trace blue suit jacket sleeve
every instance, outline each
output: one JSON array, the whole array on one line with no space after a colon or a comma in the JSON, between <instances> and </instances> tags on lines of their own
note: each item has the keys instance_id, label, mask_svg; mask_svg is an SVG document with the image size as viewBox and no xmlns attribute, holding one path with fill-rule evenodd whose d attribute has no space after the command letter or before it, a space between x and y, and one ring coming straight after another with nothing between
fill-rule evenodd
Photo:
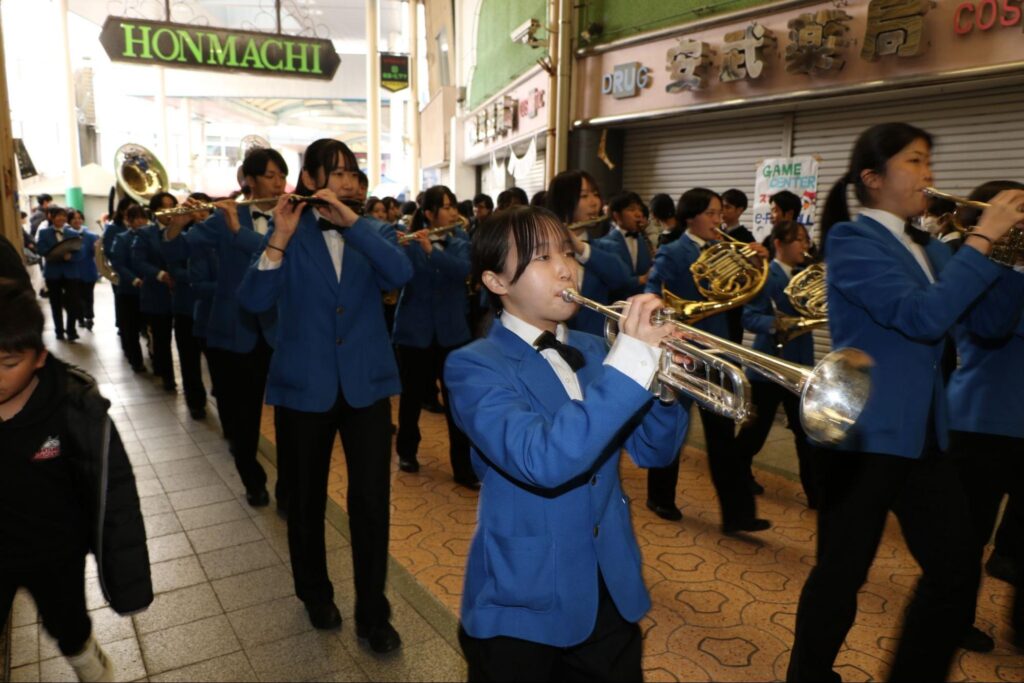
<instances>
[{"instance_id":1,"label":"blue suit jacket sleeve","mask_svg":"<svg viewBox=\"0 0 1024 683\"><path fill-rule=\"evenodd\" d=\"M397 238L392 226L363 216L343 232L346 248L353 247L366 257L373 267L381 290L389 290L399 288L408 282L413 277L413 267L407 256L397 244Z\"/></svg>"},{"instance_id":2,"label":"blue suit jacket sleeve","mask_svg":"<svg viewBox=\"0 0 1024 683\"><path fill-rule=\"evenodd\" d=\"M829 280L842 296L865 311L880 326L896 330L914 340L935 341L944 336L978 296L1000 276L1001 268L973 248L963 248L951 259L931 286L922 286L895 260L896 256L878 240L865 239L855 223L841 223L834 226L828 236L828 256Z\"/></svg>"},{"instance_id":3,"label":"blue suit jacket sleeve","mask_svg":"<svg viewBox=\"0 0 1024 683\"><path fill-rule=\"evenodd\" d=\"M668 466L675 460L686 436L689 418L689 401L681 400L670 404L653 401L643 414L643 418L639 425L626 440L625 447L631 458L638 466L647 468Z\"/></svg>"},{"instance_id":4,"label":"blue suit jacket sleeve","mask_svg":"<svg viewBox=\"0 0 1024 683\"><path fill-rule=\"evenodd\" d=\"M148 228L141 228L131 246L131 260L138 276L145 280L155 281L161 269L150 260L149 247L150 236L144 232Z\"/></svg>"},{"instance_id":5,"label":"blue suit jacket sleeve","mask_svg":"<svg viewBox=\"0 0 1024 683\"><path fill-rule=\"evenodd\" d=\"M587 397L584 401L568 401L550 418L535 410L514 384L513 378L507 376L483 354L469 346L452 353L446 363L445 376L455 420L485 458L508 477L525 484L543 489L555 489L588 472L626 425L653 398L649 392L617 370L604 366L601 376L586 387ZM641 441L634 444L641 453L648 444Z\"/></svg>"},{"instance_id":6,"label":"blue suit jacket sleeve","mask_svg":"<svg viewBox=\"0 0 1024 683\"><path fill-rule=\"evenodd\" d=\"M596 274L612 291L627 288L631 282L631 276L625 263L606 249L591 245L590 256L584 267L590 273Z\"/></svg>"},{"instance_id":7,"label":"blue suit jacket sleeve","mask_svg":"<svg viewBox=\"0 0 1024 683\"><path fill-rule=\"evenodd\" d=\"M676 272L677 270L674 260L669 256L665 247L662 247L657 253L645 288L645 292L650 293L654 293L661 297L662 289L665 282L674 280L677 276Z\"/></svg>"},{"instance_id":8,"label":"blue suit jacket sleeve","mask_svg":"<svg viewBox=\"0 0 1024 683\"><path fill-rule=\"evenodd\" d=\"M968 312L964 319L965 326L972 334L984 339L995 340L1008 338L1018 327L1022 312L1020 303L1024 298L1024 275L1007 267L996 282L995 282Z\"/></svg>"},{"instance_id":9,"label":"blue suit jacket sleeve","mask_svg":"<svg viewBox=\"0 0 1024 683\"><path fill-rule=\"evenodd\" d=\"M470 259L470 243L464 239L453 237L448 240L443 250L434 249L427 258L430 264L436 266L447 279L462 282L469 276L471 264ZM412 244L407 249L420 249L418 245Z\"/></svg>"},{"instance_id":10,"label":"blue suit jacket sleeve","mask_svg":"<svg viewBox=\"0 0 1024 683\"><path fill-rule=\"evenodd\" d=\"M742 308L742 324L745 329L755 333L770 334L775 324L775 318L771 294L767 285L757 296Z\"/></svg>"},{"instance_id":11,"label":"blue suit jacket sleeve","mask_svg":"<svg viewBox=\"0 0 1024 683\"><path fill-rule=\"evenodd\" d=\"M206 254L199 257L194 251L192 256L188 259L188 279L196 298L207 299L214 297L217 282L215 277L212 259L216 258L215 254Z\"/></svg>"}]
</instances>

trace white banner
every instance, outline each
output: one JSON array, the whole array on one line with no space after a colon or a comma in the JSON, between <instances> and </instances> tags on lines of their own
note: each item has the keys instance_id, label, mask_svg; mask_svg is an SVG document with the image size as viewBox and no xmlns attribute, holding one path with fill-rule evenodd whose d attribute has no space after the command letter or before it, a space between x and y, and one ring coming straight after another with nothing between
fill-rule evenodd
<instances>
[{"instance_id":1,"label":"white banner","mask_svg":"<svg viewBox=\"0 0 1024 683\"><path fill-rule=\"evenodd\" d=\"M813 224L815 219L818 176L818 160L811 156L794 157L765 159L758 164L755 182L755 197L753 209L754 214L752 231L756 239L760 242L770 233L772 226L770 212L770 196L786 189L801 198L801 210L797 220L806 226L809 233L813 234Z\"/></svg>"}]
</instances>

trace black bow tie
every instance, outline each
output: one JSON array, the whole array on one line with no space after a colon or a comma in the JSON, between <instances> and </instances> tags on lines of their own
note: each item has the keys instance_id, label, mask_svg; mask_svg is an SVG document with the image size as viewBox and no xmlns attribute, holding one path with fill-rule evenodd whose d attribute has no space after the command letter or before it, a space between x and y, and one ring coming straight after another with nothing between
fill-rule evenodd
<instances>
[{"instance_id":1,"label":"black bow tie","mask_svg":"<svg viewBox=\"0 0 1024 683\"><path fill-rule=\"evenodd\" d=\"M624 232L624 237L634 239L634 240L638 239L638 233L632 232Z\"/></svg>"},{"instance_id":2,"label":"black bow tie","mask_svg":"<svg viewBox=\"0 0 1024 683\"><path fill-rule=\"evenodd\" d=\"M252 211L251 214L254 221L259 218L263 218L269 221L272 217L272 214L258 211Z\"/></svg>"},{"instance_id":3,"label":"black bow tie","mask_svg":"<svg viewBox=\"0 0 1024 683\"><path fill-rule=\"evenodd\" d=\"M586 361L582 353L577 349L569 345L558 341L555 335L549 331L544 331L536 340L534 344L539 352L548 349L553 349L567 362L574 372L584 367Z\"/></svg>"},{"instance_id":4,"label":"black bow tie","mask_svg":"<svg viewBox=\"0 0 1024 683\"><path fill-rule=\"evenodd\" d=\"M930 235L927 231L916 228L911 223L907 222L904 226L904 231L911 239L916 244L924 246L930 241Z\"/></svg>"},{"instance_id":5,"label":"black bow tie","mask_svg":"<svg viewBox=\"0 0 1024 683\"><path fill-rule=\"evenodd\" d=\"M327 220L327 219L320 217L317 221L318 226L322 232L332 231L332 230L342 234L344 228Z\"/></svg>"}]
</instances>

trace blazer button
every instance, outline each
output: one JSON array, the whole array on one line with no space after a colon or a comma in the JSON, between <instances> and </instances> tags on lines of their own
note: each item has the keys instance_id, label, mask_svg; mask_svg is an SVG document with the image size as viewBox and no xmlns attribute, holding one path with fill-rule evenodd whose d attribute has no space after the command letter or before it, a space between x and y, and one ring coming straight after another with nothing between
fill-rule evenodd
<instances>
[{"instance_id":1,"label":"blazer button","mask_svg":"<svg viewBox=\"0 0 1024 683\"><path fill-rule=\"evenodd\" d=\"M337 338L336 339L336 345L340 345L343 343L343 339L339 337Z\"/></svg>"},{"instance_id":2,"label":"blazer button","mask_svg":"<svg viewBox=\"0 0 1024 683\"><path fill-rule=\"evenodd\" d=\"M339 305L336 309L336 313L340 315L341 314L344 312L344 307L340 306Z\"/></svg>"},{"instance_id":3,"label":"blazer button","mask_svg":"<svg viewBox=\"0 0 1024 683\"><path fill-rule=\"evenodd\" d=\"M596 539L599 535L599 525L595 525L593 530L593 534Z\"/></svg>"}]
</instances>

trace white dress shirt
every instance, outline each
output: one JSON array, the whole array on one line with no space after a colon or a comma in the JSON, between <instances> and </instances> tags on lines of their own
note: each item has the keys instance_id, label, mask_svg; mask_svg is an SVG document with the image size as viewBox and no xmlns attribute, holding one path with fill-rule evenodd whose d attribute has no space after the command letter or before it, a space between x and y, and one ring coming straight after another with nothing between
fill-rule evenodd
<instances>
[{"instance_id":1,"label":"white dress shirt","mask_svg":"<svg viewBox=\"0 0 1024 683\"><path fill-rule=\"evenodd\" d=\"M629 237L630 233L619 226L613 223L615 229L620 232L627 247L629 253L633 271L635 272L637 266L638 252L638 242L639 236L632 238Z\"/></svg>"},{"instance_id":2,"label":"white dress shirt","mask_svg":"<svg viewBox=\"0 0 1024 683\"><path fill-rule=\"evenodd\" d=\"M892 213L883 210L866 208L862 208L859 214L876 221L881 224L894 235L895 238L909 250L931 283L935 283L935 277L923 246L915 243L905 231L906 221Z\"/></svg>"},{"instance_id":3,"label":"white dress shirt","mask_svg":"<svg viewBox=\"0 0 1024 683\"><path fill-rule=\"evenodd\" d=\"M707 241L701 238L692 232L688 230L685 233L686 236L697 245L700 250L703 250L707 243Z\"/></svg>"},{"instance_id":4,"label":"white dress shirt","mask_svg":"<svg viewBox=\"0 0 1024 683\"><path fill-rule=\"evenodd\" d=\"M776 258L772 260L782 269L788 280L792 279L793 271L793 267L786 264Z\"/></svg>"},{"instance_id":5,"label":"white dress shirt","mask_svg":"<svg viewBox=\"0 0 1024 683\"><path fill-rule=\"evenodd\" d=\"M661 349L650 346L639 340L620 333L605 359L604 364L612 367L629 377L646 389L650 387L659 365ZM577 375L568 364L555 349L545 349L539 353L548 361L571 400L583 400L583 394ZM544 331L505 311L500 316L501 324L532 347ZM559 342L566 343L569 335L567 326L561 322L556 329L555 336Z\"/></svg>"},{"instance_id":6,"label":"white dress shirt","mask_svg":"<svg viewBox=\"0 0 1024 683\"><path fill-rule=\"evenodd\" d=\"M344 248L344 239L340 233L336 230L326 230L321 233L325 242L339 282L341 278L342 263ZM282 266L283 259L276 262L271 261L266 254L266 248L261 255L257 265L258 270L273 270ZM313 209L314 217L318 220L322 217L317 210Z\"/></svg>"},{"instance_id":7,"label":"white dress shirt","mask_svg":"<svg viewBox=\"0 0 1024 683\"><path fill-rule=\"evenodd\" d=\"M262 214L258 217L250 213L254 231L260 235L265 236L269 230L269 220L264 216L264 212L259 212Z\"/></svg>"}]
</instances>

